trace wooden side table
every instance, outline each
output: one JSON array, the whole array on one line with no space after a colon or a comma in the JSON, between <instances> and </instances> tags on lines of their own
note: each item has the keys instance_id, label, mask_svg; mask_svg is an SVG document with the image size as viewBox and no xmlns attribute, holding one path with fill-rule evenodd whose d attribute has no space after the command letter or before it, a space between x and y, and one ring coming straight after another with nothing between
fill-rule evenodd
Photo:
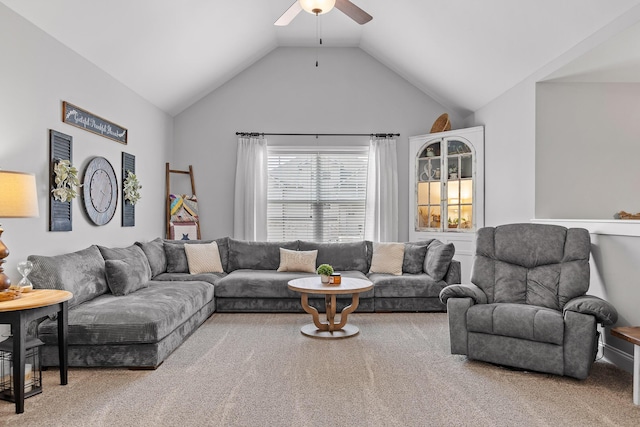
<instances>
[{"instance_id":1,"label":"wooden side table","mask_svg":"<svg viewBox=\"0 0 640 427\"><path fill-rule=\"evenodd\" d=\"M57 313L58 344L60 365L60 384L66 385L68 380L67 336L68 332L68 302L74 295L69 291L41 289L25 293L15 300L0 302L0 324L10 324L13 337L13 378L16 413L24 413L25 347L27 325L33 320L52 314Z\"/></svg>"},{"instance_id":2,"label":"wooden side table","mask_svg":"<svg viewBox=\"0 0 640 427\"><path fill-rule=\"evenodd\" d=\"M633 385L633 401L635 405L640 405L640 327L636 326L637 327L618 327L611 329L611 335L625 340L634 344L634 362Z\"/></svg>"}]
</instances>

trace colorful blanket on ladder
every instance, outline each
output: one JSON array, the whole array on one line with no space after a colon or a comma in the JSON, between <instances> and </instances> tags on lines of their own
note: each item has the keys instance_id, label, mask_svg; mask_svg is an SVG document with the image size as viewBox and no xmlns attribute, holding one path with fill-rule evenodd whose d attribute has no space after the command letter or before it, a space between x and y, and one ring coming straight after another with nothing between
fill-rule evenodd
<instances>
[{"instance_id":1,"label":"colorful blanket on ladder","mask_svg":"<svg viewBox=\"0 0 640 427\"><path fill-rule=\"evenodd\" d=\"M180 195L170 194L170 221L174 223L187 222L198 222L198 206L197 197L194 195Z\"/></svg>"}]
</instances>

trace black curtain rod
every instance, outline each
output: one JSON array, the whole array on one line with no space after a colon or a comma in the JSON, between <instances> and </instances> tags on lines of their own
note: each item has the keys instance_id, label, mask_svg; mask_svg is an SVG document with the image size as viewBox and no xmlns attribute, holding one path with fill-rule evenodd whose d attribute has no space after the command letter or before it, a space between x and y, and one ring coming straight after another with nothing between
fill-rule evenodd
<instances>
[{"instance_id":1,"label":"black curtain rod","mask_svg":"<svg viewBox=\"0 0 640 427\"><path fill-rule=\"evenodd\" d=\"M317 138L320 136L349 136L358 136L381 137L387 137L400 136L400 133L380 133L358 134L340 134L318 133L269 133L247 132L236 132L236 135L245 136L314 136Z\"/></svg>"}]
</instances>

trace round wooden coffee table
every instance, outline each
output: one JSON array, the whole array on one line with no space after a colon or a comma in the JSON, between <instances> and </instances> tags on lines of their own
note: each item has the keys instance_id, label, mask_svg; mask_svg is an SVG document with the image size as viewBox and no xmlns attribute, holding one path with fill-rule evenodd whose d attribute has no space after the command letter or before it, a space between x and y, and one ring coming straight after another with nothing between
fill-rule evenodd
<instances>
[{"instance_id":1,"label":"round wooden coffee table","mask_svg":"<svg viewBox=\"0 0 640 427\"><path fill-rule=\"evenodd\" d=\"M359 293L367 291L373 288L373 284L367 280L343 277L340 285L323 284L319 276L295 279L288 282L288 288L301 293L301 303L304 310L313 316L313 324L304 325L300 331L307 336L318 338L344 338L353 336L359 333L358 327L347 324L348 315L357 309L359 302ZM325 294L326 322L321 321L318 310L308 304L308 294ZM342 294L352 294L352 303L341 310L339 323L335 323L336 307L336 296Z\"/></svg>"}]
</instances>

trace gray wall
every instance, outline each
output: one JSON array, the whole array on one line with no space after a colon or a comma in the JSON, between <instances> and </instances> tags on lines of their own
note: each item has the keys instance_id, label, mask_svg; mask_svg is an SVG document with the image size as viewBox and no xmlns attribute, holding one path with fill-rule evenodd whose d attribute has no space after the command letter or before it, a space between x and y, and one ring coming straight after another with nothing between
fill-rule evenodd
<instances>
[{"instance_id":1,"label":"gray wall","mask_svg":"<svg viewBox=\"0 0 640 427\"><path fill-rule=\"evenodd\" d=\"M175 133L174 164L176 168L185 168L190 164L194 165L197 193L199 197L203 236L209 238L233 234L233 203L237 140L235 131L252 131L278 133L347 133L398 132L402 135L397 139L399 170L399 239L408 239L407 209L408 199L408 136L428 133L436 118L447 110L359 48L322 48L319 54L319 67L315 68L316 48L278 48L175 118ZM368 144L368 137L362 138L269 137L269 143L274 145L295 144L301 145ZM184 188L185 180L175 179L175 189ZM454 116L452 120L454 128L462 126L462 121Z\"/></svg>"},{"instance_id":2,"label":"gray wall","mask_svg":"<svg viewBox=\"0 0 640 427\"><path fill-rule=\"evenodd\" d=\"M614 213L624 210L631 213L640 212L640 200L637 195L640 184L640 171L637 160L640 156L640 93L640 83L565 83L543 82L536 85L536 193L535 218L612 219Z\"/></svg>"},{"instance_id":3,"label":"gray wall","mask_svg":"<svg viewBox=\"0 0 640 427\"><path fill-rule=\"evenodd\" d=\"M93 244L112 246L130 245L137 240L151 239L160 236L163 229L164 163L169 159L173 126L172 118L159 110L105 73L0 3L0 56L1 60L0 75L0 168L29 172L36 174L40 217L34 219L0 219L5 230L2 239L11 252L5 265L7 275L16 283L21 278L14 266L31 254L58 254L81 249ZM119 199L116 215L110 223L101 227L93 226L86 217L79 198L72 202L73 232L48 232L49 190L49 149L48 134L50 128L73 136L73 160L81 172L93 156L105 156L112 164L120 182L121 151L136 155L136 167L142 186L142 198L136 208L136 227L121 227ZM124 145L61 122L61 106L63 99L129 129L129 145Z\"/></svg>"}]
</instances>

